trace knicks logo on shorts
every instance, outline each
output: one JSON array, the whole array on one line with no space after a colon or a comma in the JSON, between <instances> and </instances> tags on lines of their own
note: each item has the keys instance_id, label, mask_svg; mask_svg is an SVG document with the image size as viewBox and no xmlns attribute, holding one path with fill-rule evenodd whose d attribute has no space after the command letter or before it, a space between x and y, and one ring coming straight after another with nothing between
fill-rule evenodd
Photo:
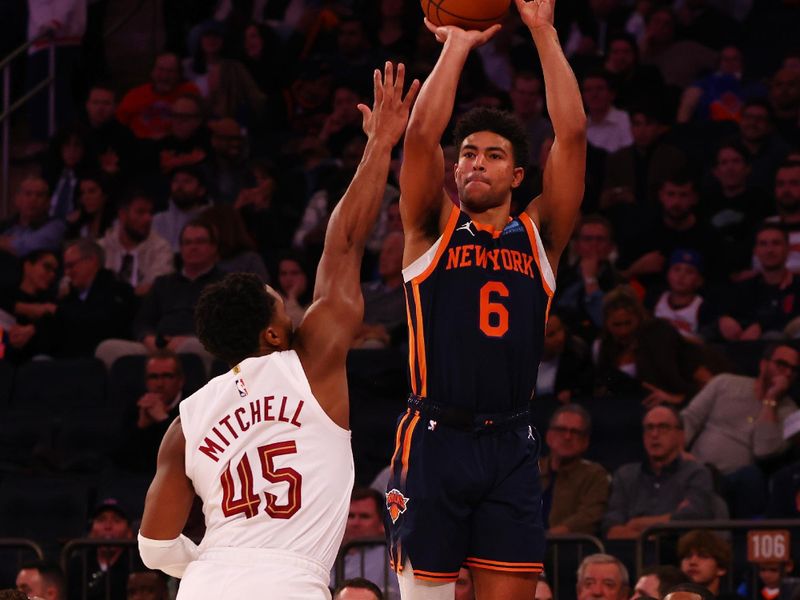
<instances>
[{"instance_id":1,"label":"knicks logo on shorts","mask_svg":"<svg viewBox=\"0 0 800 600\"><path fill-rule=\"evenodd\" d=\"M401 492L395 488L386 493L386 506L393 523L395 523L401 514L405 512L410 499L403 496Z\"/></svg>"}]
</instances>

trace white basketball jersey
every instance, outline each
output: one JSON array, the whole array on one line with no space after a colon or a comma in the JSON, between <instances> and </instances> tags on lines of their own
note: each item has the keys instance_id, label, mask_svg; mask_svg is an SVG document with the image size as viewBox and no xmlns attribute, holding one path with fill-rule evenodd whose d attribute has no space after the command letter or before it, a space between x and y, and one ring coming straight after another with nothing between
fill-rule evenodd
<instances>
[{"instance_id":1,"label":"white basketball jersey","mask_svg":"<svg viewBox=\"0 0 800 600\"><path fill-rule=\"evenodd\" d=\"M699 327L699 311L703 301L703 297L697 296L689 304L684 307L676 309L670 306L668 299L670 292L664 292L661 296L654 309L654 316L668 321L684 336L697 334Z\"/></svg>"},{"instance_id":2,"label":"white basketball jersey","mask_svg":"<svg viewBox=\"0 0 800 600\"><path fill-rule=\"evenodd\" d=\"M354 479L354 469L349 432L334 423L315 399L296 352L287 351L248 359L229 372L215 378L180 404L180 415L186 442L186 472L203 504L206 528L200 550L226 547L276 549L292 552L319 562L328 569L332 567L344 533Z\"/></svg>"}]
</instances>

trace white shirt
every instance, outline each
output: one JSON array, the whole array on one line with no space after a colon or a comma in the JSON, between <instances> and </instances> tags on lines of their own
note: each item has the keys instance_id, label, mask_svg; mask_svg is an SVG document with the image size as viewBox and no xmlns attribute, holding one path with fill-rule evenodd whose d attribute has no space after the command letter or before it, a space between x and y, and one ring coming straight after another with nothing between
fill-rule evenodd
<instances>
[{"instance_id":1,"label":"white shirt","mask_svg":"<svg viewBox=\"0 0 800 600\"><path fill-rule=\"evenodd\" d=\"M633 139L629 114L622 110L612 107L602 120L589 119L587 126L587 139L593 145L603 149L610 153L633 144Z\"/></svg>"}]
</instances>

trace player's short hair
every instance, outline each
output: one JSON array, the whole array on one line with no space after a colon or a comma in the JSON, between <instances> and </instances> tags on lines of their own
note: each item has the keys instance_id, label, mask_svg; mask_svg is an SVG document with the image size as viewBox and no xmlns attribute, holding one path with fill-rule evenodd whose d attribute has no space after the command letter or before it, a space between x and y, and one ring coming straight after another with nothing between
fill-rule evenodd
<instances>
[{"instance_id":1,"label":"player's short hair","mask_svg":"<svg viewBox=\"0 0 800 600\"><path fill-rule=\"evenodd\" d=\"M380 588L372 582L362 577L358 577L354 578L348 579L339 584L335 589L333 595L333 600L336 600L342 591L347 588L365 589L368 590L374 594L377 600L383 600L383 594Z\"/></svg>"},{"instance_id":2,"label":"player's short hair","mask_svg":"<svg viewBox=\"0 0 800 600\"><path fill-rule=\"evenodd\" d=\"M227 275L223 280L206 287L201 294L195 310L195 325L198 337L206 350L216 357L230 365L236 364L248 357L256 354L259 348L259 336L272 320L275 308L275 298L267 292L266 288L257 275L249 273L233 273Z\"/></svg>"},{"instance_id":3,"label":"player's short hair","mask_svg":"<svg viewBox=\"0 0 800 600\"><path fill-rule=\"evenodd\" d=\"M524 128L518 119L509 112L487 107L476 107L463 114L456 123L453 135L455 148L459 151L465 138L474 133L481 131L490 131L508 140L512 146L515 166L525 168L529 165L529 146Z\"/></svg>"},{"instance_id":4,"label":"player's short hair","mask_svg":"<svg viewBox=\"0 0 800 600\"><path fill-rule=\"evenodd\" d=\"M612 564L616 565L620 576L622 586L628 586L630 581L628 570L624 564L617 558L611 555L603 553L596 553L585 557L580 564L577 573L577 581L579 585L584 580L588 567L593 564Z\"/></svg>"},{"instance_id":5,"label":"player's short hair","mask_svg":"<svg viewBox=\"0 0 800 600\"><path fill-rule=\"evenodd\" d=\"M659 582L658 590L659 598L662 598L677 585L690 582L689 577L674 565L659 565L643 569L641 573L641 577L652 575L658 578Z\"/></svg>"},{"instance_id":6,"label":"player's short hair","mask_svg":"<svg viewBox=\"0 0 800 600\"><path fill-rule=\"evenodd\" d=\"M731 563L732 553L730 544L714 533L709 530L696 529L690 531L679 538L678 543L677 555L681 561L693 552L705 554L713 558L717 563L720 568L728 569Z\"/></svg>"},{"instance_id":7,"label":"player's short hair","mask_svg":"<svg viewBox=\"0 0 800 600\"><path fill-rule=\"evenodd\" d=\"M38 571L45 585L55 587L58 593L58 598L66 598L66 581L64 573L58 564L52 561L46 560L37 560L22 564L20 570L34 570Z\"/></svg>"}]
</instances>

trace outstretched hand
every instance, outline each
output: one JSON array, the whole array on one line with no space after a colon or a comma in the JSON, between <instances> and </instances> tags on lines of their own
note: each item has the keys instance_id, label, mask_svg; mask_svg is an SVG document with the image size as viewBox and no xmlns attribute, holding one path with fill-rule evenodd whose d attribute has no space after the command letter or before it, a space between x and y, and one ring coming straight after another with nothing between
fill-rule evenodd
<instances>
[{"instance_id":1,"label":"outstretched hand","mask_svg":"<svg viewBox=\"0 0 800 600\"><path fill-rule=\"evenodd\" d=\"M515 0L516 5L522 19L528 28L532 30L540 27L551 26L554 24L554 14L555 0Z\"/></svg>"},{"instance_id":2,"label":"outstretched hand","mask_svg":"<svg viewBox=\"0 0 800 600\"><path fill-rule=\"evenodd\" d=\"M444 26L436 26L425 17L424 22L426 26L435 36L438 42L444 43L449 39L457 38L466 41L469 45L471 49L481 46L490 40L501 28L501 24L495 24L483 31L473 30L466 30L452 25Z\"/></svg>"},{"instance_id":3,"label":"outstretched hand","mask_svg":"<svg viewBox=\"0 0 800 600\"><path fill-rule=\"evenodd\" d=\"M375 135L386 135L392 145L397 143L405 131L411 107L420 88L420 81L415 78L403 99L403 90L405 75L405 65L399 62L395 76L393 63L386 61L383 75L377 68L374 72L374 103L372 109L363 103L357 106L363 117L363 130L370 139Z\"/></svg>"}]
</instances>

